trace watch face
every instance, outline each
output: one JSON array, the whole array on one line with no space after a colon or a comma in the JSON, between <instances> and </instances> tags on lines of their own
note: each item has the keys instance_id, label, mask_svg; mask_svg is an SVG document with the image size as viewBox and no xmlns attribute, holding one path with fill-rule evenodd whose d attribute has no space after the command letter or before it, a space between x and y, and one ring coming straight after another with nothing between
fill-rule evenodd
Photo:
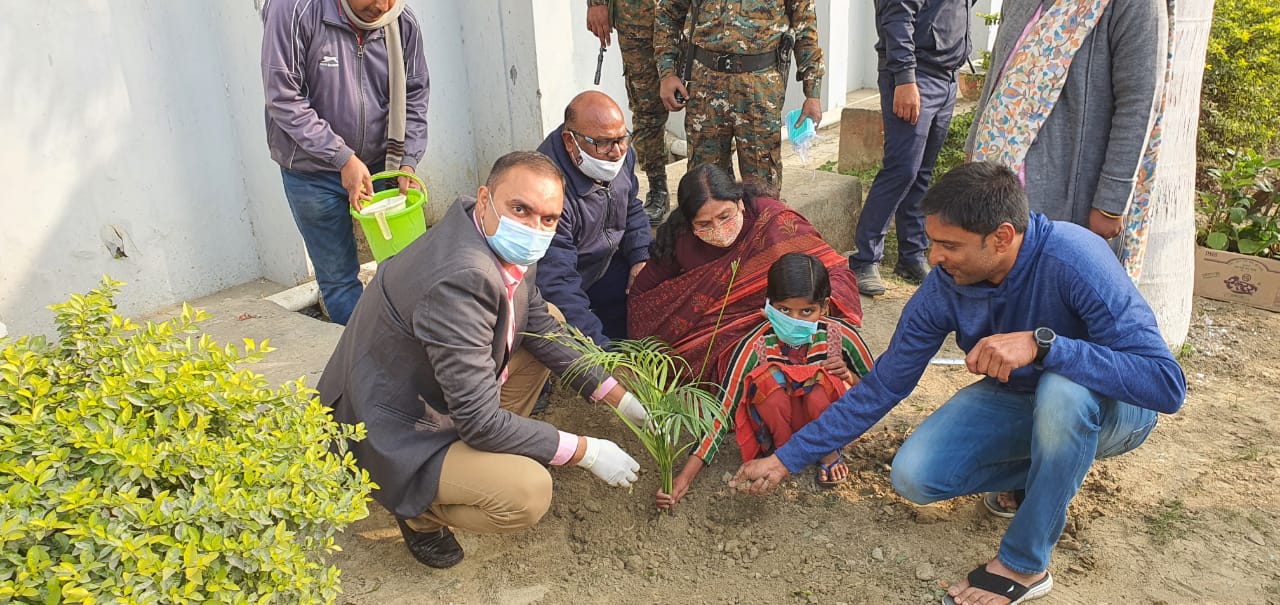
<instances>
[{"instance_id":1,"label":"watch face","mask_svg":"<svg viewBox=\"0 0 1280 605\"><path fill-rule=\"evenodd\" d=\"M1038 344L1046 344L1052 341L1056 335L1052 330L1046 327L1040 327L1035 330L1034 337Z\"/></svg>"}]
</instances>

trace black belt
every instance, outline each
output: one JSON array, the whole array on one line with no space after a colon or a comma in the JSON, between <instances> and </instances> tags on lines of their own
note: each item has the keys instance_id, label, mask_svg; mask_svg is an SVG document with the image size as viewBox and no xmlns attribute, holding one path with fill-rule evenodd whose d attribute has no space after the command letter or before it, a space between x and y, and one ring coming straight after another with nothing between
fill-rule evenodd
<instances>
[{"instance_id":1,"label":"black belt","mask_svg":"<svg viewBox=\"0 0 1280 605\"><path fill-rule=\"evenodd\" d=\"M716 53L694 46L694 58L713 71L736 74L753 72L768 68L774 68L777 64L777 53L773 51L755 54Z\"/></svg>"}]
</instances>

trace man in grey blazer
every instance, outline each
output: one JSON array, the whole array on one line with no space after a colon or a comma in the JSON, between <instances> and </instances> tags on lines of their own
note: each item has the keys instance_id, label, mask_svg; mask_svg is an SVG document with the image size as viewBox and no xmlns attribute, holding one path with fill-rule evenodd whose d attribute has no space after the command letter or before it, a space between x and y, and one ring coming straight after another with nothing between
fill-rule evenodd
<instances>
[{"instance_id":1,"label":"man in grey blazer","mask_svg":"<svg viewBox=\"0 0 1280 605\"><path fill-rule=\"evenodd\" d=\"M458 198L439 224L401 253L384 263L360 300L317 386L322 400L340 423L365 423L367 438L350 445L358 463L379 486L373 497L395 515L410 552L425 565L442 569L460 563L464 553L449 528L455 527L477 532L510 532L535 525L550 507L552 481L545 467L572 464L586 468L610 485L626 487L636 480L637 462L612 441L567 433L528 416L549 372L562 373L579 357L574 351L545 339L521 335L551 333L561 328L534 286L536 263L555 233L563 202L563 176L547 157L535 152L514 152L499 158L475 198ZM608 402L636 424L648 420L643 404L600 371L578 377L571 385L581 395Z\"/></svg>"}]
</instances>

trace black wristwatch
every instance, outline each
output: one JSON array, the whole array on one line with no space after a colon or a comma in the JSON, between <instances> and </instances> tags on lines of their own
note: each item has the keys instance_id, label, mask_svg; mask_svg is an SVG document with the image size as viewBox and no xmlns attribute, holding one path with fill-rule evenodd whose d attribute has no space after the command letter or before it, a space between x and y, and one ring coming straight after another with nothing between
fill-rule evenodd
<instances>
[{"instance_id":1,"label":"black wristwatch","mask_svg":"<svg viewBox=\"0 0 1280 605\"><path fill-rule=\"evenodd\" d=\"M1051 329L1047 327L1037 327L1033 333L1037 349L1033 362L1035 370L1044 370L1043 362L1049 352L1056 337L1056 333Z\"/></svg>"}]
</instances>

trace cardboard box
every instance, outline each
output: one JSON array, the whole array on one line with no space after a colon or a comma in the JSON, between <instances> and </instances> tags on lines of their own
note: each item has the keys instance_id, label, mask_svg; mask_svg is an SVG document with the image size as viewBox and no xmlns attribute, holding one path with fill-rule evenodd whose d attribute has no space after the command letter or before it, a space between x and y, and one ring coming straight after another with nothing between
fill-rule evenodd
<instances>
[{"instance_id":1,"label":"cardboard box","mask_svg":"<svg viewBox=\"0 0 1280 605\"><path fill-rule=\"evenodd\" d=\"M1280 260L1270 259L1196 247L1194 294L1208 298L1241 303L1267 310L1280 312Z\"/></svg>"}]
</instances>

